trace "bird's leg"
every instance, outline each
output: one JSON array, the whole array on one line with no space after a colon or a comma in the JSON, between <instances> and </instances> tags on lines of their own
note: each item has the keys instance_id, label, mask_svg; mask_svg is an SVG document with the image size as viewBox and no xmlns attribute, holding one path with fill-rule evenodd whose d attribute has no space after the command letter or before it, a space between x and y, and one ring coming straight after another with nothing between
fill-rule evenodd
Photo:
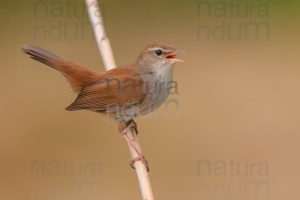
<instances>
[{"instance_id":1,"label":"bird's leg","mask_svg":"<svg viewBox=\"0 0 300 200\"><path fill-rule=\"evenodd\" d=\"M122 135L127 133L127 132L129 129L135 133L137 135L138 135L138 131L136 122L133 121L135 120L131 120L127 121L124 121L120 122L119 127L119 131Z\"/></svg>"},{"instance_id":2,"label":"bird's leg","mask_svg":"<svg viewBox=\"0 0 300 200\"><path fill-rule=\"evenodd\" d=\"M130 161L130 166L134 169L135 169L134 164L136 161L140 161L146 166L147 170L148 172L149 170L149 168L148 163L143 154L143 153L140 148L137 144L134 137L132 139L127 133L130 129L133 133L135 136L138 132L137 128L137 124L132 120L128 121L124 121L120 122L119 127L119 131L127 142L134 150L138 156Z\"/></svg>"}]
</instances>

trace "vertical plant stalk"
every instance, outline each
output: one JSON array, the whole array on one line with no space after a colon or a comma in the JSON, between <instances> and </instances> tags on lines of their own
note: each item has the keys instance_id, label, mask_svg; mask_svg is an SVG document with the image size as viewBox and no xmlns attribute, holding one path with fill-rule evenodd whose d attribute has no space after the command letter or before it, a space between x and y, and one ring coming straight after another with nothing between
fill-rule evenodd
<instances>
[{"instance_id":1,"label":"vertical plant stalk","mask_svg":"<svg viewBox=\"0 0 300 200\"><path fill-rule=\"evenodd\" d=\"M85 0L86 2L90 20L92 24L94 31L98 47L105 66L106 70L114 69L116 66L109 39L106 34L102 19L101 12L97 0ZM139 183L142 196L143 200L153 200L153 194L149 177L147 170L144 164L140 161L136 161L134 164ZM142 153L142 151L135 133L128 131L127 133L128 137L125 137L126 141L127 141L130 152L132 159L138 157L136 152L129 144L129 140L133 140L136 146Z\"/></svg>"}]
</instances>

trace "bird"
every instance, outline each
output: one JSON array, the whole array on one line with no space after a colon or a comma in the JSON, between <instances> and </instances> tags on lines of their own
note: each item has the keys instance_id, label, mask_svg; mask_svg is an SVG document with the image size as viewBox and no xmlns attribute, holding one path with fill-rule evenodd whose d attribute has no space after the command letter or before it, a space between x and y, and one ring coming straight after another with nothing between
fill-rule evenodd
<instances>
[{"instance_id":1,"label":"bird","mask_svg":"<svg viewBox=\"0 0 300 200\"><path fill-rule=\"evenodd\" d=\"M69 105L66 109L67 111L86 110L92 111L106 115L119 123L118 131L125 136L129 130L133 131L138 134L137 125L133 118L149 114L155 110L166 101L171 89L170 85L173 81L173 69L176 63L184 61L177 58L179 51L174 47L170 45L158 43L149 43L140 53L135 61L130 64L124 65L101 73L92 71L86 68L72 62L64 59L45 49L32 45L25 45L20 48L22 52L29 55L31 58L48 66L60 72L67 80L77 96L74 102ZM146 166L149 172L149 167L144 155L132 146L137 152L138 157L131 160L130 164L134 169L134 162L141 160Z\"/></svg>"}]
</instances>

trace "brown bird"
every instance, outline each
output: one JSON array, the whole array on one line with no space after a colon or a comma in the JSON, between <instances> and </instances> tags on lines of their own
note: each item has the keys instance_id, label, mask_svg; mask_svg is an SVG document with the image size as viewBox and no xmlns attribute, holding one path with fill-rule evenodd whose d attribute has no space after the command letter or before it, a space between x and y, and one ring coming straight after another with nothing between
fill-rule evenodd
<instances>
[{"instance_id":1,"label":"brown bird","mask_svg":"<svg viewBox=\"0 0 300 200\"><path fill-rule=\"evenodd\" d=\"M178 52L175 48L168 45L154 43L147 46L140 54L134 63L120 67L101 73L91 71L72 62L67 61L56 55L48 51L38 47L29 45L24 46L20 49L33 59L43 63L61 72L65 76L74 92L78 95L74 102L65 109L69 111L82 110L88 110L106 114L119 122L119 131L124 135L129 129L138 133L136 124L133 120L133 118L147 114L158 108L161 104L165 102L170 92L171 87L173 67L176 62L182 62L182 60L176 58ZM136 151L139 157L131 161L132 168L135 161L140 160L144 162L148 170L148 164L141 152Z\"/></svg>"}]
</instances>

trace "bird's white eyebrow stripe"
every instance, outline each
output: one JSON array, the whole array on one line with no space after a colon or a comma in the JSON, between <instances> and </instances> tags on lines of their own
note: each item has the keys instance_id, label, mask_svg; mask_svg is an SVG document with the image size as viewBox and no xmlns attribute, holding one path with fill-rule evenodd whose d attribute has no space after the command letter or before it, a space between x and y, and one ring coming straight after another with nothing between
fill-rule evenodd
<instances>
[{"instance_id":1,"label":"bird's white eyebrow stripe","mask_svg":"<svg viewBox=\"0 0 300 200\"><path fill-rule=\"evenodd\" d=\"M153 47L155 48L150 48L147 50L162 50L162 49L158 47Z\"/></svg>"},{"instance_id":2,"label":"bird's white eyebrow stripe","mask_svg":"<svg viewBox=\"0 0 300 200\"><path fill-rule=\"evenodd\" d=\"M161 50L165 52L171 52L171 50L164 49L159 47L155 47L147 49L150 51L159 50Z\"/></svg>"}]
</instances>

